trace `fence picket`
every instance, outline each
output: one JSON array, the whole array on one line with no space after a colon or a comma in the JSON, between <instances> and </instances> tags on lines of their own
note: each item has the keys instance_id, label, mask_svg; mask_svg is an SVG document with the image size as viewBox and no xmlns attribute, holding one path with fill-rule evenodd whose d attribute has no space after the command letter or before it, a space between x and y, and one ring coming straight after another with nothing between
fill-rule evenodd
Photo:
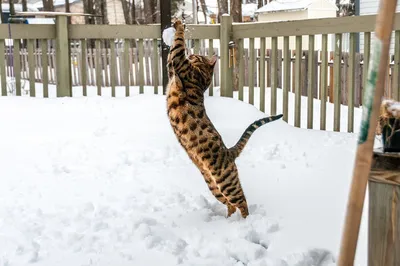
<instances>
[{"instance_id":1,"label":"fence picket","mask_svg":"<svg viewBox=\"0 0 400 266\"><path fill-rule=\"evenodd\" d=\"M265 85L266 77L265 72L266 74L265 67L265 60L266 42L266 38L260 38L260 70L259 74L260 94L260 111L265 112Z\"/></svg>"},{"instance_id":2,"label":"fence picket","mask_svg":"<svg viewBox=\"0 0 400 266\"><path fill-rule=\"evenodd\" d=\"M340 131L340 119L341 97L341 73L342 45L342 34L335 34L335 47L334 68L334 122L334 131Z\"/></svg>"},{"instance_id":3,"label":"fence picket","mask_svg":"<svg viewBox=\"0 0 400 266\"><path fill-rule=\"evenodd\" d=\"M347 131L349 132L353 132L354 130L354 97L355 75L355 70L356 58L355 54L356 48L356 33L350 33L350 45L349 60L348 81L347 85L348 97L348 120Z\"/></svg>"},{"instance_id":4,"label":"fence picket","mask_svg":"<svg viewBox=\"0 0 400 266\"><path fill-rule=\"evenodd\" d=\"M325 130L326 128L326 104L327 100L328 72L328 53L327 48L328 38L327 34L323 34L322 37L322 48L320 78L320 98L321 102L320 117L320 130Z\"/></svg>"},{"instance_id":5,"label":"fence picket","mask_svg":"<svg viewBox=\"0 0 400 266\"><path fill-rule=\"evenodd\" d=\"M158 44L157 46L158 41L157 39L153 39L153 49L151 54L153 55L152 59L152 72L151 77L152 75L152 80L154 88L154 94L158 94L159 93L158 88L159 82L158 65L159 57Z\"/></svg>"},{"instance_id":6,"label":"fence picket","mask_svg":"<svg viewBox=\"0 0 400 266\"><path fill-rule=\"evenodd\" d=\"M314 50L315 44L314 46L315 40L314 35L309 35L309 39L308 41L309 45L308 50L308 74L307 79L308 79L307 102L307 128L312 130L313 126L313 116L314 110L313 105L314 97L313 92L314 88L314 75L315 77L314 59L315 55Z\"/></svg>"},{"instance_id":7,"label":"fence picket","mask_svg":"<svg viewBox=\"0 0 400 266\"><path fill-rule=\"evenodd\" d=\"M365 32L364 35L364 47L363 74L363 89L365 89L366 85L366 80L370 58L371 37L371 33L369 32ZM364 101L363 92L361 96L362 103L362 105Z\"/></svg>"},{"instance_id":8,"label":"fence picket","mask_svg":"<svg viewBox=\"0 0 400 266\"><path fill-rule=\"evenodd\" d=\"M144 47L144 43L143 39L139 39L138 43L139 59L138 57L139 63L139 93L142 94L144 93Z\"/></svg>"},{"instance_id":9,"label":"fence picket","mask_svg":"<svg viewBox=\"0 0 400 266\"><path fill-rule=\"evenodd\" d=\"M129 77L129 73L131 65L129 63L129 56L130 58L129 51L129 39L124 39L123 46L124 46L123 59L124 65L123 63L123 68L121 71L121 72L123 71L123 82L125 86L125 95L126 97L130 96Z\"/></svg>"},{"instance_id":10,"label":"fence picket","mask_svg":"<svg viewBox=\"0 0 400 266\"><path fill-rule=\"evenodd\" d=\"M20 45L20 41L19 39L15 39L14 42L14 49L13 54L14 60L13 65L14 69L13 69L16 85L15 90L16 88L16 94L17 96L21 96L21 66Z\"/></svg>"},{"instance_id":11,"label":"fence picket","mask_svg":"<svg viewBox=\"0 0 400 266\"><path fill-rule=\"evenodd\" d=\"M35 97L36 96L35 83L35 67L34 48L34 39L28 39L27 47L28 49L28 61L29 81L29 92L31 97Z\"/></svg>"},{"instance_id":12,"label":"fence picket","mask_svg":"<svg viewBox=\"0 0 400 266\"><path fill-rule=\"evenodd\" d=\"M295 120L294 124L296 128L301 126L301 96L302 92L301 89L301 84L302 76L301 78L302 52L302 36L296 36L296 44L295 73L294 77L295 85L295 111L294 118L295 116Z\"/></svg>"},{"instance_id":13,"label":"fence picket","mask_svg":"<svg viewBox=\"0 0 400 266\"><path fill-rule=\"evenodd\" d=\"M116 72L117 68L116 63L116 59L117 57L115 53L115 44L114 39L110 39L110 79L111 83L112 97L116 97L116 85L117 81Z\"/></svg>"},{"instance_id":14,"label":"fence picket","mask_svg":"<svg viewBox=\"0 0 400 266\"><path fill-rule=\"evenodd\" d=\"M255 67L254 69L255 63L255 59L254 38L250 38L249 51L249 73L248 77L249 87L249 103L253 105L254 105L254 73Z\"/></svg>"},{"instance_id":15,"label":"fence picket","mask_svg":"<svg viewBox=\"0 0 400 266\"><path fill-rule=\"evenodd\" d=\"M101 95L102 85L102 76L101 57L101 43L99 39L98 39L96 40L95 41L95 46L96 50L95 55L95 67L96 79L97 91L97 95Z\"/></svg>"},{"instance_id":16,"label":"fence picket","mask_svg":"<svg viewBox=\"0 0 400 266\"><path fill-rule=\"evenodd\" d=\"M5 58L4 53L5 55L5 41L1 39L0 40L0 53L4 54L2 55L4 56L0 56L0 70L1 88L1 96L7 96L7 88L6 71L5 66L6 68Z\"/></svg>"},{"instance_id":17,"label":"fence picket","mask_svg":"<svg viewBox=\"0 0 400 266\"><path fill-rule=\"evenodd\" d=\"M277 107L277 95L278 69L278 53L277 49L278 45L278 41L277 37L272 37L271 41L271 45L272 49L271 50L271 96L270 111L271 115L276 115Z\"/></svg>"},{"instance_id":18,"label":"fence picket","mask_svg":"<svg viewBox=\"0 0 400 266\"><path fill-rule=\"evenodd\" d=\"M289 97L288 99L291 82L290 84L291 58L291 54L289 48L289 36L285 36L284 39L283 54L284 58L283 67L284 76L283 85L283 120L287 122L288 122L289 112L288 113L289 107L288 109L289 103Z\"/></svg>"}]
</instances>

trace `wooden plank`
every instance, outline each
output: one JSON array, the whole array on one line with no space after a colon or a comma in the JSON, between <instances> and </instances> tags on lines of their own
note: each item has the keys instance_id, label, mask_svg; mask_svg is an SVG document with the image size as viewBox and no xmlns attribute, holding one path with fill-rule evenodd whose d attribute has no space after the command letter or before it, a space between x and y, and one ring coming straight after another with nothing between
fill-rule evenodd
<instances>
[{"instance_id":1,"label":"wooden plank","mask_svg":"<svg viewBox=\"0 0 400 266\"><path fill-rule=\"evenodd\" d=\"M110 39L110 79L111 83L112 97L116 97L116 71L117 67L116 60L115 45L114 39Z\"/></svg>"},{"instance_id":2,"label":"wooden plank","mask_svg":"<svg viewBox=\"0 0 400 266\"><path fill-rule=\"evenodd\" d=\"M129 49L129 63L131 70L129 71L130 79L130 85L138 85L139 81L138 65L139 65L138 61L137 48L137 44L136 40L131 40L131 42L132 46ZM134 65L134 66L131 65L135 64Z\"/></svg>"},{"instance_id":3,"label":"wooden plank","mask_svg":"<svg viewBox=\"0 0 400 266\"><path fill-rule=\"evenodd\" d=\"M101 43L99 39L98 39L96 40L95 41L95 51L96 49L95 58L95 65L96 81L97 91L97 95L101 96L102 80L102 76L101 57Z\"/></svg>"},{"instance_id":4,"label":"wooden plank","mask_svg":"<svg viewBox=\"0 0 400 266\"><path fill-rule=\"evenodd\" d=\"M208 52L208 57L210 58L212 57L214 53L213 44L213 39L209 39L208 42L209 49ZM209 96L213 96L213 94L214 82L212 81L209 88ZM215 76L216 71L215 73L215 71L216 65L214 68L214 78ZM239 81L240 83L240 80Z\"/></svg>"},{"instance_id":5,"label":"wooden plank","mask_svg":"<svg viewBox=\"0 0 400 266\"><path fill-rule=\"evenodd\" d=\"M335 18L308 19L306 20L295 20L283 22L268 22L246 23L234 23L232 27L233 33L232 39L245 38L268 37L291 36L326 34L336 33L359 32L370 32L375 30L376 15L366 15L362 16L351 16ZM394 30L400 30L400 13L395 14Z\"/></svg>"},{"instance_id":6,"label":"wooden plank","mask_svg":"<svg viewBox=\"0 0 400 266\"><path fill-rule=\"evenodd\" d=\"M266 77L265 72L266 74L265 67L265 60L266 42L266 38L260 38L260 69L259 73L260 79L259 84L260 82L260 111L265 112L265 85Z\"/></svg>"},{"instance_id":7,"label":"wooden plank","mask_svg":"<svg viewBox=\"0 0 400 266\"><path fill-rule=\"evenodd\" d=\"M278 52L277 48L278 46L278 41L277 37L272 37L271 42L271 100L270 111L271 115L276 115L277 107L277 94L278 68L278 64L277 60Z\"/></svg>"},{"instance_id":8,"label":"wooden plank","mask_svg":"<svg viewBox=\"0 0 400 266\"><path fill-rule=\"evenodd\" d=\"M150 64L149 60L150 56L149 55L150 51L149 40L145 40L147 41L144 41L144 67L145 85L151 85L150 76L150 70L149 68Z\"/></svg>"},{"instance_id":9,"label":"wooden plank","mask_svg":"<svg viewBox=\"0 0 400 266\"><path fill-rule=\"evenodd\" d=\"M73 85L79 85L77 69L76 64L78 55L77 48L77 41L75 40L73 40L74 46L73 50L71 52L72 62L72 66L71 66L73 70L72 72L73 74Z\"/></svg>"},{"instance_id":10,"label":"wooden plank","mask_svg":"<svg viewBox=\"0 0 400 266\"><path fill-rule=\"evenodd\" d=\"M220 33L220 38L219 36L220 42L220 66L223 71L221 71L221 76L220 93L222 97L233 97L232 69L229 65L229 44L231 37L232 17L228 16L221 16Z\"/></svg>"},{"instance_id":11,"label":"wooden plank","mask_svg":"<svg viewBox=\"0 0 400 266\"><path fill-rule=\"evenodd\" d=\"M31 97L35 97L36 96L35 83L35 67L34 48L34 41L33 39L29 39L27 44L28 52L28 61L29 77L29 81L30 87L29 92Z\"/></svg>"},{"instance_id":12,"label":"wooden plank","mask_svg":"<svg viewBox=\"0 0 400 266\"><path fill-rule=\"evenodd\" d=\"M109 77L108 64L108 48L107 41L109 40L102 40L101 44L102 46L102 68L104 71L104 77L105 81L104 82L104 86L108 87L110 85L109 81Z\"/></svg>"},{"instance_id":13,"label":"wooden plank","mask_svg":"<svg viewBox=\"0 0 400 266\"><path fill-rule=\"evenodd\" d=\"M120 71L123 72L123 82L125 86L125 95L127 98L130 94L129 89L129 73L130 69L129 60L129 40L127 39L125 39L123 44L124 48L123 57L123 69Z\"/></svg>"},{"instance_id":14,"label":"wooden plank","mask_svg":"<svg viewBox=\"0 0 400 266\"><path fill-rule=\"evenodd\" d=\"M248 77L249 87L249 103L253 105L254 105L254 75L255 67L254 69L255 63L255 55L254 42L254 38L250 38L249 49L249 73Z\"/></svg>"},{"instance_id":15,"label":"wooden plank","mask_svg":"<svg viewBox=\"0 0 400 266\"><path fill-rule=\"evenodd\" d=\"M335 46L334 67L334 85L333 83L334 89L334 123L333 130L336 131L340 131L340 119L341 97L341 83L340 85L341 77L341 68L342 46L342 34L335 34Z\"/></svg>"},{"instance_id":16,"label":"wooden plank","mask_svg":"<svg viewBox=\"0 0 400 266\"><path fill-rule=\"evenodd\" d=\"M278 49L277 62L277 87L279 88L283 88L282 81L282 67L283 57L282 50L280 49Z\"/></svg>"},{"instance_id":17,"label":"wooden plank","mask_svg":"<svg viewBox=\"0 0 400 266\"><path fill-rule=\"evenodd\" d=\"M355 75L356 53L356 33L350 33L350 44L349 59L348 80L347 86L348 96L348 123L347 128L348 126L348 132L354 132L354 97L355 79Z\"/></svg>"},{"instance_id":18,"label":"wooden plank","mask_svg":"<svg viewBox=\"0 0 400 266\"><path fill-rule=\"evenodd\" d=\"M328 35L323 33L322 38L322 47L320 78L320 90L321 94L320 99L321 99L320 120L320 130L326 130L326 110L327 94L328 78L327 80L328 74L328 50L327 52Z\"/></svg>"},{"instance_id":19,"label":"wooden plank","mask_svg":"<svg viewBox=\"0 0 400 266\"><path fill-rule=\"evenodd\" d=\"M86 39L82 39L80 42L81 52L81 63L82 61L81 70L82 83L83 91L83 96L87 96L87 43Z\"/></svg>"},{"instance_id":20,"label":"wooden plank","mask_svg":"<svg viewBox=\"0 0 400 266\"><path fill-rule=\"evenodd\" d=\"M362 67L361 69L362 54L360 53L356 53L355 73L355 106L359 107L361 104L361 97L362 79Z\"/></svg>"},{"instance_id":21,"label":"wooden plank","mask_svg":"<svg viewBox=\"0 0 400 266\"><path fill-rule=\"evenodd\" d=\"M139 39L138 43L139 59L138 57L139 63L139 93L142 94L144 93L144 43L143 39Z\"/></svg>"},{"instance_id":22,"label":"wooden plank","mask_svg":"<svg viewBox=\"0 0 400 266\"><path fill-rule=\"evenodd\" d=\"M290 81L291 73L290 74L291 68L291 53L289 49L289 36L285 36L284 38L283 55L284 59L283 66L284 75L283 82L283 120L287 122L288 122L289 114L289 97L290 85L291 85Z\"/></svg>"},{"instance_id":23,"label":"wooden plank","mask_svg":"<svg viewBox=\"0 0 400 266\"><path fill-rule=\"evenodd\" d=\"M366 87L366 83L368 74L368 69L370 57L371 39L371 33L369 32L364 32L364 51L363 70L363 91ZM362 101L362 106L364 102L363 92L361 97Z\"/></svg>"},{"instance_id":24,"label":"wooden plank","mask_svg":"<svg viewBox=\"0 0 400 266\"><path fill-rule=\"evenodd\" d=\"M392 90L393 94L393 99L397 101L400 101L400 30L395 31L395 49L393 73Z\"/></svg>"},{"instance_id":25,"label":"wooden plank","mask_svg":"<svg viewBox=\"0 0 400 266\"><path fill-rule=\"evenodd\" d=\"M158 41L157 39L153 39L153 43L152 58L152 80L154 88L154 94L158 94L158 89L159 81L158 76L159 78L158 67L159 56L158 45Z\"/></svg>"},{"instance_id":26,"label":"wooden plank","mask_svg":"<svg viewBox=\"0 0 400 266\"><path fill-rule=\"evenodd\" d=\"M0 39L9 39L9 30L8 26L10 26L11 35L11 39L56 39L56 29L55 25L51 25L43 24L42 25L36 24L0 24Z\"/></svg>"},{"instance_id":27,"label":"wooden plank","mask_svg":"<svg viewBox=\"0 0 400 266\"><path fill-rule=\"evenodd\" d=\"M6 76L6 72L5 55L5 41L1 39L0 42L0 70L1 88L1 94L0 96L7 96L7 87Z\"/></svg>"},{"instance_id":28,"label":"wooden plank","mask_svg":"<svg viewBox=\"0 0 400 266\"><path fill-rule=\"evenodd\" d=\"M16 94L17 96L21 96L21 66L20 47L20 40L14 40L14 51L13 56L14 74L16 83Z\"/></svg>"},{"instance_id":29,"label":"wooden plank","mask_svg":"<svg viewBox=\"0 0 400 266\"><path fill-rule=\"evenodd\" d=\"M400 265L400 255L398 251L400 250L400 206L399 202L400 190L400 155L397 153L383 153L380 151L375 151L373 157L369 178L368 187L369 194L368 231L369 240L368 249L368 266L396 266Z\"/></svg>"},{"instance_id":30,"label":"wooden plank","mask_svg":"<svg viewBox=\"0 0 400 266\"><path fill-rule=\"evenodd\" d=\"M315 55L314 51L315 43L315 39L314 35L309 35L308 59L308 77L307 104L307 128L312 130L313 126L313 114L314 110L313 105L314 97L313 93L314 89L314 83L313 81L315 76L315 72L316 70L314 66Z\"/></svg>"},{"instance_id":31,"label":"wooden plank","mask_svg":"<svg viewBox=\"0 0 400 266\"><path fill-rule=\"evenodd\" d=\"M49 97L48 86L49 82L48 63L48 40L44 39L41 40L41 44L42 56L41 54L42 60L41 58L42 64L42 70L43 76L42 74L43 90L43 94L44 98L48 98Z\"/></svg>"},{"instance_id":32,"label":"wooden plank","mask_svg":"<svg viewBox=\"0 0 400 266\"><path fill-rule=\"evenodd\" d=\"M301 74L302 52L302 36L300 35L301 36L296 36L296 46L295 77L295 103L294 126L297 127L301 127L301 92L302 94L301 87L301 79L302 81Z\"/></svg>"},{"instance_id":33,"label":"wooden plank","mask_svg":"<svg viewBox=\"0 0 400 266\"><path fill-rule=\"evenodd\" d=\"M194 41L194 45L193 50L194 50L194 54L197 54L198 56L200 49L200 41L199 39L195 39Z\"/></svg>"},{"instance_id":34,"label":"wooden plank","mask_svg":"<svg viewBox=\"0 0 400 266\"><path fill-rule=\"evenodd\" d=\"M70 54L70 44L68 36L67 16L58 16L56 19L57 36L56 41L56 71L57 75L56 79L57 89L57 97L71 97L72 95L71 77Z\"/></svg>"}]
</instances>

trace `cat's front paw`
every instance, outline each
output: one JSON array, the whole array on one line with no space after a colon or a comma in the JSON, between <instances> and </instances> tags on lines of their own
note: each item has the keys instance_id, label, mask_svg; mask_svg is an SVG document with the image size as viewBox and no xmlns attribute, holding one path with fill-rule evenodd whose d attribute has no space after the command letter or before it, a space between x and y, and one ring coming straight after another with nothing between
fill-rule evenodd
<instances>
[{"instance_id":1,"label":"cat's front paw","mask_svg":"<svg viewBox=\"0 0 400 266\"><path fill-rule=\"evenodd\" d=\"M173 26L175 29L176 30L184 30L185 26L185 24L183 24L183 23L180 19L176 19L173 25Z\"/></svg>"}]
</instances>

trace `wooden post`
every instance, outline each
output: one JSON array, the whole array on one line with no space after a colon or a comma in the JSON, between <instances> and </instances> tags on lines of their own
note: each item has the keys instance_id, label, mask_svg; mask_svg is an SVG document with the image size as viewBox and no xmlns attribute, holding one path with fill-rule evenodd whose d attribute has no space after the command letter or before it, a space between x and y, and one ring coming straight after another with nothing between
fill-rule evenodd
<instances>
[{"instance_id":1,"label":"wooden post","mask_svg":"<svg viewBox=\"0 0 400 266\"><path fill-rule=\"evenodd\" d=\"M56 58L57 88L57 97L66 97L64 96L71 97L72 95L72 90L70 80L71 68L69 64L69 56L70 58L69 49L68 31L67 22L67 16L63 15L57 15L56 18Z\"/></svg>"},{"instance_id":2,"label":"wooden post","mask_svg":"<svg viewBox=\"0 0 400 266\"><path fill-rule=\"evenodd\" d=\"M368 266L396 266L400 265L400 204L399 200L400 194L400 153L383 153L382 150L376 150L374 153L369 179L369 217L368 240Z\"/></svg>"},{"instance_id":3,"label":"wooden post","mask_svg":"<svg viewBox=\"0 0 400 266\"><path fill-rule=\"evenodd\" d=\"M221 74L221 82L220 86L221 96L229 97L233 97L232 78L232 68L229 68L229 42L231 37L232 17L227 14L222 15L220 33L220 50Z\"/></svg>"}]
</instances>

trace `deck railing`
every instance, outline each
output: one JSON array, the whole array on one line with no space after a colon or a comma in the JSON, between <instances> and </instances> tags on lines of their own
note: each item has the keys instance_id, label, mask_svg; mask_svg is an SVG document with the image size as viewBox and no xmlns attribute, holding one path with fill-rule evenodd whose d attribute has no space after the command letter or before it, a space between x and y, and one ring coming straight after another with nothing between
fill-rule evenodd
<instances>
[{"instance_id":1,"label":"deck railing","mask_svg":"<svg viewBox=\"0 0 400 266\"><path fill-rule=\"evenodd\" d=\"M198 53L210 56L215 53L219 56L213 82L208 94L239 98L253 104L262 111L272 114L282 111L286 121L292 119L295 126L327 130L327 104L332 103L334 107L332 130L343 131L341 127L341 109L344 105L348 107L346 132L354 132L354 110L362 105L362 96L367 68L370 56L371 38L375 23L375 15L351 17L316 19L281 22L232 23L231 16L225 15L219 25L187 25L188 53ZM57 16L56 25L28 25L22 24L0 25L0 51L4 51L4 56L0 57L1 95L21 95L25 92L34 97L40 89L44 97L49 97L49 87L56 87L56 96L72 96L72 86L82 86L83 96L87 95L88 86L96 86L98 95L102 95L105 89L110 91L112 96L116 96L116 88L121 86L125 87L125 96L129 96L131 86L137 86L140 94L144 92L146 86L152 86L157 94L162 93L161 78L162 68L160 52L160 25L67 25L66 16ZM399 68L400 64L400 14L396 14L393 39L393 44L384 96L400 100ZM358 33L364 34L363 52L357 52ZM319 101L319 126L315 124L315 101ZM350 36L346 43L348 51L341 48L345 36ZM290 107L289 94L294 94L294 105ZM302 108L302 100L306 97L307 109ZM278 94L282 99L282 106L278 106ZM43 88L38 88L37 83L41 83ZM306 125L302 125L302 121L306 121Z\"/></svg>"}]
</instances>

